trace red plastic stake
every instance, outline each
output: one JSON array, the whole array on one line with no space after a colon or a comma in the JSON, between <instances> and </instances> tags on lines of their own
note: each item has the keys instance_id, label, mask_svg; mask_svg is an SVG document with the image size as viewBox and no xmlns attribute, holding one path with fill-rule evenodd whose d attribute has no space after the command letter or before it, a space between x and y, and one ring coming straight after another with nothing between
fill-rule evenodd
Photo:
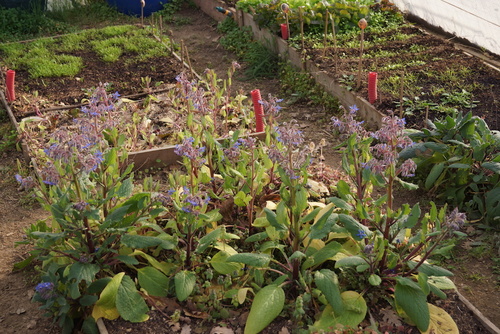
<instances>
[{"instance_id":1,"label":"red plastic stake","mask_svg":"<svg viewBox=\"0 0 500 334\"><path fill-rule=\"evenodd\" d=\"M368 81L368 94L369 102L373 104L377 99L377 76L378 76L377 72L369 72Z\"/></svg>"},{"instance_id":2,"label":"red plastic stake","mask_svg":"<svg viewBox=\"0 0 500 334\"><path fill-rule=\"evenodd\" d=\"M6 93L7 101L10 102L14 101L15 99L15 90L14 86L15 78L15 71L13 70L8 70L7 72L6 79L6 83L7 89Z\"/></svg>"},{"instance_id":3,"label":"red plastic stake","mask_svg":"<svg viewBox=\"0 0 500 334\"><path fill-rule=\"evenodd\" d=\"M281 35L284 40L287 40L289 37L287 24L282 24L280 25L281 27Z\"/></svg>"},{"instance_id":4,"label":"red plastic stake","mask_svg":"<svg viewBox=\"0 0 500 334\"><path fill-rule=\"evenodd\" d=\"M253 103L254 110L256 121L256 132L263 132L264 130L263 117L263 105L258 102L262 100L261 96L260 91L259 89L255 89L251 91L251 95Z\"/></svg>"}]
</instances>

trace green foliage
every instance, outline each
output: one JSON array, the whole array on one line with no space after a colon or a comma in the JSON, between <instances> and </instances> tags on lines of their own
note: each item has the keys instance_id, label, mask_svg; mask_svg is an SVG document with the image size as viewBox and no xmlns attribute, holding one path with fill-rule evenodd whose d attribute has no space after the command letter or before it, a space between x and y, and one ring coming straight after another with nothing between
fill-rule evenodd
<instances>
[{"instance_id":1,"label":"green foliage","mask_svg":"<svg viewBox=\"0 0 500 334\"><path fill-rule=\"evenodd\" d=\"M281 62L279 67L280 71L279 70L281 89L284 95L291 96L294 102L313 102L314 104L324 106L325 109L335 113L339 110L339 104L338 99L334 97L323 89L320 85L317 84L310 74L296 70L290 63Z\"/></svg>"},{"instance_id":2,"label":"green foliage","mask_svg":"<svg viewBox=\"0 0 500 334\"><path fill-rule=\"evenodd\" d=\"M263 45L254 40L250 28L240 28L232 18L228 17L218 25L218 30L225 35L218 41L222 46L228 50L233 52L237 55L238 59L245 63L245 79L252 79L266 77L270 78L275 76L278 71L278 57Z\"/></svg>"},{"instance_id":3,"label":"green foliage","mask_svg":"<svg viewBox=\"0 0 500 334\"><path fill-rule=\"evenodd\" d=\"M218 25L218 30L225 35L218 41L222 46L228 50L235 53L241 59L248 50L249 44L253 42L253 37L251 31L247 28L241 28L241 30L233 19L228 17Z\"/></svg>"},{"instance_id":4,"label":"green foliage","mask_svg":"<svg viewBox=\"0 0 500 334\"><path fill-rule=\"evenodd\" d=\"M186 21L179 17L179 15L174 15L181 10L183 6L187 1L185 0L170 0L164 4L162 9L152 14L156 17L160 17L159 16L163 17L165 22L174 23L178 25L183 25Z\"/></svg>"},{"instance_id":5,"label":"green foliage","mask_svg":"<svg viewBox=\"0 0 500 334\"><path fill-rule=\"evenodd\" d=\"M33 11L24 10L19 8L4 8L0 6L0 43L9 42L19 40L25 40L49 34L58 34L67 32L72 30L68 24L54 20L47 16L47 14L40 9Z\"/></svg>"},{"instance_id":6,"label":"green foliage","mask_svg":"<svg viewBox=\"0 0 500 334\"><path fill-rule=\"evenodd\" d=\"M340 27L341 30L349 30L356 26L358 20L368 16L370 12L370 5L374 5L374 1L369 0L357 1L344 0L331 3L317 0L311 1L294 0L286 2L290 9L288 15L288 20L292 31L296 32L300 31L300 17L302 17L307 31L323 31L324 17L328 9L329 14L335 21L335 25ZM269 28L273 31L278 31L279 24L285 23L286 19L281 9L281 2L277 1L267 1L241 0L237 2L237 8L253 13L254 19L260 27L265 27Z\"/></svg>"},{"instance_id":7,"label":"green foliage","mask_svg":"<svg viewBox=\"0 0 500 334\"><path fill-rule=\"evenodd\" d=\"M17 132L13 125L10 123L3 123L1 124L0 125L0 152L4 152L15 149L18 139ZM1 117L3 112L1 109L0 111L0 115Z\"/></svg>"},{"instance_id":8,"label":"green foliage","mask_svg":"<svg viewBox=\"0 0 500 334\"><path fill-rule=\"evenodd\" d=\"M429 123L429 129L423 129L419 131L413 131L411 137L420 142L401 153L408 158L414 158L418 165L420 179L426 189L436 194L438 198L467 211L471 221L483 220L493 226L498 226L498 216L500 216L500 206L497 200L499 192L500 156L499 152L500 138L496 131L491 131L483 119L467 114L465 115L459 114L455 117L448 116L442 120L437 120Z\"/></svg>"},{"instance_id":9,"label":"green foliage","mask_svg":"<svg viewBox=\"0 0 500 334\"><path fill-rule=\"evenodd\" d=\"M450 105L460 110L464 108L467 109L471 109L477 106L478 101L474 101L472 93L469 92L464 89L460 91L449 93L443 93L441 98L441 102L446 105Z\"/></svg>"},{"instance_id":10,"label":"green foliage","mask_svg":"<svg viewBox=\"0 0 500 334\"><path fill-rule=\"evenodd\" d=\"M262 289L256 294L245 325L244 334L256 334L264 329L280 314L284 307L285 303L285 294L282 288L276 285L268 285Z\"/></svg>"}]
</instances>

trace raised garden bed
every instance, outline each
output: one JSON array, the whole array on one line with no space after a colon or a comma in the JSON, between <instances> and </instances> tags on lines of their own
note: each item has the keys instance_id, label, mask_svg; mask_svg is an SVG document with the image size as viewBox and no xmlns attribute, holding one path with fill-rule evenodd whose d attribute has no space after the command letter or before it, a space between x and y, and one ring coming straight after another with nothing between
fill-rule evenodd
<instances>
[{"instance_id":1,"label":"raised garden bed","mask_svg":"<svg viewBox=\"0 0 500 334\"><path fill-rule=\"evenodd\" d=\"M230 85L223 86L218 80L214 72L207 72L206 77L202 78L188 67L173 50L173 46L163 43L141 27L123 26L46 39L3 45L8 55L5 61L16 69L17 98L9 103L3 98L6 109L23 139L26 158L32 157L38 150L47 148L52 134L57 130L63 130L74 134L80 130L73 120L88 116L89 105L99 108L93 101L104 104L115 104L118 100L117 109L106 111L106 118L115 119L114 125L119 133L128 137L119 144L130 152L129 159L142 169L168 165L180 159L173 151L175 146L183 140L176 135L182 130L191 127L194 132L199 125L188 125L188 115L192 114L191 122L200 123L209 113L214 121L214 136L222 138L237 130L244 136L256 131L248 103L241 102L247 97L230 95ZM57 65L49 69L45 59L55 55ZM38 64L31 59L37 52L44 53ZM27 58L13 59L19 54L26 54ZM130 40L124 40L118 35L128 35ZM115 52L115 59L108 59Z\"/></svg>"},{"instance_id":2,"label":"raised garden bed","mask_svg":"<svg viewBox=\"0 0 500 334\"><path fill-rule=\"evenodd\" d=\"M304 41L299 29L297 9L292 15L295 20L290 23L292 38L286 41L279 37L278 24L284 22L284 14L279 15L279 7L274 4L267 17L262 10L258 11L261 26L255 22L254 16L240 10L235 10L235 17L241 25L251 27L255 37L290 61L298 68L302 68L310 73L345 106L357 104L364 119L378 125L381 117L391 111L407 120L408 126L418 128L425 126L425 119L434 119L469 111L486 120L491 129L498 129L500 125L498 113L500 106L496 97L500 94L500 74L497 63L488 55L481 58L464 52L460 46L436 36L408 23L388 24L389 28L381 29L379 25L372 29L370 19L364 33L364 43L360 75L358 71L360 63L361 29L355 29L346 34L332 35L330 23L325 46L323 28L315 28L317 35L304 34ZM368 72L376 72L378 76L378 95L372 104L368 102ZM306 22L316 21L316 27L321 20L321 9L315 8L318 12L312 18L305 8L303 15ZM262 27L263 22L272 28Z\"/></svg>"}]
</instances>

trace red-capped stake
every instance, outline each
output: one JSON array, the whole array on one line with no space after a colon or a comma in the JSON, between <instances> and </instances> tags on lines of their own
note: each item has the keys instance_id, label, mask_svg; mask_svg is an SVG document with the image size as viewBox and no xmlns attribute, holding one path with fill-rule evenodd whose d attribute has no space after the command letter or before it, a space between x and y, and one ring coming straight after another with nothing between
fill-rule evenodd
<instances>
[{"instance_id":1,"label":"red-capped stake","mask_svg":"<svg viewBox=\"0 0 500 334\"><path fill-rule=\"evenodd\" d=\"M289 37L288 33L288 29L287 24L282 24L280 25L281 29L281 35L284 40L287 40Z\"/></svg>"},{"instance_id":2,"label":"red-capped stake","mask_svg":"<svg viewBox=\"0 0 500 334\"><path fill-rule=\"evenodd\" d=\"M263 132L264 130L263 117L263 107L261 103L258 102L262 100L261 96L260 91L259 89L255 89L251 91L251 94L254 110L256 122L256 132Z\"/></svg>"},{"instance_id":3,"label":"red-capped stake","mask_svg":"<svg viewBox=\"0 0 500 334\"><path fill-rule=\"evenodd\" d=\"M14 101L15 99L15 71L13 70L9 70L7 71L6 80L6 86L7 90L6 93L7 101L10 102Z\"/></svg>"},{"instance_id":4,"label":"red-capped stake","mask_svg":"<svg viewBox=\"0 0 500 334\"><path fill-rule=\"evenodd\" d=\"M378 76L377 72L369 72L368 79L368 94L369 102L373 104L377 99L377 76Z\"/></svg>"}]
</instances>

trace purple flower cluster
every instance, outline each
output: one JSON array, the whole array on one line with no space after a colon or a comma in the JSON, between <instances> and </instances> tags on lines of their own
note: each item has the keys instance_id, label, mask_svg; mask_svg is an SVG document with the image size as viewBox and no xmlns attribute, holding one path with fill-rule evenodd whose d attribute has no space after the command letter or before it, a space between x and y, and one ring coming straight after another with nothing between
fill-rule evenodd
<instances>
[{"instance_id":1,"label":"purple flower cluster","mask_svg":"<svg viewBox=\"0 0 500 334\"><path fill-rule=\"evenodd\" d=\"M236 141L232 146L226 149L224 149L224 155L228 160L232 162L236 162L240 159L241 153L241 147L240 149L241 144L240 141Z\"/></svg>"},{"instance_id":2,"label":"purple flower cluster","mask_svg":"<svg viewBox=\"0 0 500 334\"><path fill-rule=\"evenodd\" d=\"M194 139L195 138L189 137L184 139L182 144L176 144L174 151L177 155L186 157L190 160L193 167L199 167L205 163L206 159L202 158L205 151L205 147L193 147Z\"/></svg>"},{"instance_id":3,"label":"purple flower cluster","mask_svg":"<svg viewBox=\"0 0 500 334\"><path fill-rule=\"evenodd\" d=\"M278 99L270 94L268 95L268 99L267 101L263 99L258 101L263 107L265 116L277 116L281 110L283 108L277 104L283 101L283 99Z\"/></svg>"},{"instance_id":4,"label":"purple flower cluster","mask_svg":"<svg viewBox=\"0 0 500 334\"><path fill-rule=\"evenodd\" d=\"M444 225L448 227L451 230L455 231L460 230L465 223L467 219L466 218L466 214L458 211L458 208L455 208L454 210L445 217Z\"/></svg>"},{"instance_id":5,"label":"purple flower cluster","mask_svg":"<svg viewBox=\"0 0 500 334\"><path fill-rule=\"evenodd\" d=\"M366 135L366 131L363 127L363 121L358 121L355 119L356 113L359 110L355 104L349 108L349 112L344 114L344 120L341 120L336 117L331 118L333 125L339 132L349 136L353 134L356 134L358 138L362 138Z\"/></svg>"},{"instance_id":6,"label":"purple flower cluster","mask_svg":"<svg viewBox=\"0 0 500 334\"><path fill-rule=\"evenodd\" d=\"M374 158L367 162L366 167L370 168L375 174L383 174L390 166L394 166L397 164L399 157L398 149L403 149L413 145L413 141L404 133L405 125L405 120L393 115L391 116L387 116L382 119L383 125L378 131L371 133L371 136L379 142L371 148ZM397 169L396 174L406 177L414 176L414 173L417 167L416 163L413 160L409 159L403 162L401 166Z\"/></svg>"},{"instance_id":7,"label":"purple flower cluster","mask_svg":"<svg viewBox=\"0 0 500 334\"><path fill-rule=\"evenodd\" d=\"M310 163L309 155L312 153L310 147L303 147L304 139L302 131L298 130L298 126L294 121L289 124L285 123L281 127L276 127L277 139L283 145L280 147L274 145L269 149L268 154L269 158L275 163L279 164L291 179L298 179L300 176L296 172Z\"/></svg>"},{"instance_id":8,"label":"purple flower cluster","mask_svg":"<svg viewBox=\"0 0 500 334\"><path fill-rule=\"evenodd\" d=\"M205 115L214 112L210 105L206 97L205 89L198 84L195 80L191 81L188 80L187 75L183 72L176 77L176 81L180 84L182 95L186 100L191 100L193 107L202 114Z\"/></svg>"},{"instance_id":9,"label":"purple flower cluster","mask_svg":"<svg viewBox=\"0 0 500 334\"><path fill-rule=\"evenodd\" d=\"M36 183L35 182L31 176L24 178L21 175L17 174L15 176L16 181L20 184L21 191L22 190L29 190L35 187Z\"/></svg>"},{"instance_id":10,"label":"purple flower cluster","mask_svg":"<svg viewBox=\"0 0 500 334\"><path fill-rule=\"evenodd\" d=\"M84 201L82 201L75 203L73 206L74 209L81 212L85 210L88 206L90 204Z\"/></svg>"},{"instance_id":11,"label":"purple flower cluster","mask_svg":"<svg viewBox=\"0 0 500 334\"><path fill-rule=\"evenodd\" d=\"M70 165L84 173L88 173L96 170L103 161L103 152L98 148L105 145L102 132L106 129L116 125L117 118L113 117L112 113L115 109L115 103L120 95L117 93L111 94L107 94L106 90L107 84L101 84L95 90L89 100L89 104L80 110L84 113L81 117L74 119L74 123L78 126L62 127L55 132L51 138L51 145L43 151L49 159L46 164L42 167L40 172L43 178L44 183L51 185L57 185L61 176L56 168L56 161L64 165Z\"/></svg>"},{"instance_id":12,"label":"purple flower cluster","mask_svg":"<svg viewBox=\"0 0 500 334\"><path fill-rule=\"evenodd\" d=\"M385 173L391 166L396 166L399 159L399 150L412 146L413 142L408 135L405 134L405 120L393 115L382 118L382 126L377 132L368 132L363 128L362 123L355 120L355 116L358 109L356 106L351 106L349 112L344 115L345 120L342 121L335 117L332 118L333 126L343 133L350 135L355 134L359 140L370 136L378 142L369 149L374 157L367 162L361 164L365 168L369 168L373 173L381 175ZM413 176L417 166L413 160L410 159L403 162L396 171L396 175L407 177Z\"/></svg>"},{"instance_id":13,"label":"purple flower cluster","mask_svg":"<svg viewBox=\"0 0 500 334\"><path fill-rule=\"evenodd\" d=\"M35 291L40 295L40 297L46 300L53 298L55 295L54 288L54 284L51 282L43 282L39 284L35 287Z\"/></svg>"},{"instance_id":14,"label":"purple flower cluster","mask_svg":"<svg viewBox=\"0 0 500 334\"><path fill-rule=\"evenodd\" d=\"M117 92L108 95L107 91L108 83L100 83L98 87L94 91L89 99L89 102L88 106L84 106L80 109L84 114L92 117L105 115L111 111L115 110L115 102L121 95Z\"/></svg>"},{"instance_id":15,"label":"purple flower cluster","mask_svg":"<svg viewBox=\"0 0 500 334\"><path fill-rule=\"evenodd\" d=\"M256 148L256 139L253 137L248 137L244 138L240 138L230 147L224 150L224 155L229 161L236 162L240 159L241 155L241 148L245 148L245 149L250 151Z\"/></svg>"},{"instance_id":16,"label":"purple flower cluster","mask_svg":"<svg viewBox=\"0 0 500 334\"><path fill-rule=\"evenodd\" d=\"M201 213L201 208L210 202L210 197L204 192L200 192L196 194L192 194L187 187L183 187L183 195L187 196L183 199L183 205L181 209L186 213L190 213L197 216Z\"/></svg>"}]
</instances>

